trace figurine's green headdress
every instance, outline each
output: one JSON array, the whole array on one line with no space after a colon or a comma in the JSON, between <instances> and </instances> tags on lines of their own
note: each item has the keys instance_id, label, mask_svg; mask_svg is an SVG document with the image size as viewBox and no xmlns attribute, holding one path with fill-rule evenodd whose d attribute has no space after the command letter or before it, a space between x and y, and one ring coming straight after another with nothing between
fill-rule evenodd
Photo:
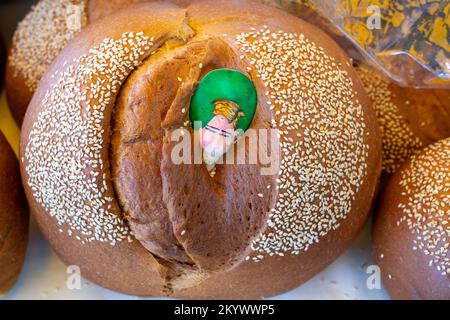
<instances>
[{"instance_id":1,"label":"figurine's green headdress","mask_svg":"<svg viewBox=\"0 0 450 320\"><path fill-rule=\"evenodd\" d=\"M197 121L201 121L201 127L205 127L212 119L216 115L220 114L225 116L231 122L235 122L235 128L246 131L251 123L255 113L257 102L257 95L255 87L250 79L243 73L235 70L227 69L217 69L208 73L201 81L191 100L190 111L190 120L192 124Z\"/></svg>"}]
</instances>

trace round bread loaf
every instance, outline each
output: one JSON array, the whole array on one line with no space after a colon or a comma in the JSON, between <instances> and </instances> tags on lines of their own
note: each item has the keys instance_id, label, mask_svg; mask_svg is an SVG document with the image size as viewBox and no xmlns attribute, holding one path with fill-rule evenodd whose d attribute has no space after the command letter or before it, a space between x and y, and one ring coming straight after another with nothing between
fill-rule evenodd
<instances>
[{"instance_id":1,"label":"round bread loaf","mask_svg":"<svg viewBox=\"0 0 450 320\"><path fill-rule=\"evenodd\" d=\"M404 161L424 147L439 140L450 137L450 90L442 90L404 88L386 80L374 71L362 66L356 68L376 112L381 134L383 153L383 169L388 173L394 172Z\"/></svg>"},{"instance_id":2,"label":"round bread loaf","mask_svg":"<svg viewBox=\"0 0 450 320\"><path fill-rule=\"evenodd\" d=\"M12 41L12 47L8 58L6 83L8 103L13 116L17 123L21 125L27 108L33 94L43 74L63 47L81 30L87 25L103 17L107 17L115 12L132 4L142 2L149 2L153 0L39 0L31 9L24 19L19 23ZM183 4L189 2L186 0L170 0L178 4Z\"/></svg>"},{"instance_id":3,"label":"round bread loaf","mask_svg":"<svg viewBox=\"0 0 450 320\"><path fill-rule=\"evenodd\" d=\"M21 270L25 255L28 239L28 222L29 218L28 211L20 177L19 166L16 156L1 132L0 133L0 296L5 295L15 282Z\"/></svg>"},{"instance_id":4,"label":"round bread loaf","mask_svg":"<svg viewBox=\"0 0 450 320\"><path fill-rule=\"evenodd\" d=\"M450 149L450 138L438 142L424 149L403 164L399 170L391 176L381 197L380 206L376 218L373 232L375 261L380 266L385 287L393 299L450 299Z\"/></svg>"},{"instance_id":5,"label":"round bread loaf","mask_svg":"<svg viewBox=\"0 0 450 320\"><path fill-rule=\"evenodd\" d=\"M22 176L31 209L42 231L63 261L80 266L83 276L105 287L130 294L196 298L257 298L278 294L296 287L328 265L347 248L365 224L381 172L381 149L375 115L349 59L333 41L321 31L291 15L252 1L196 1L185 8L165 2L139 4L87 27L63 50L44 76L30 104L21 135ZM201 79L215 69L237 70L250 78L256 89L258 102L255 115L249 129L267 134L276 145L269 148L280 160L273 172L265 171L272 163L258 158L256 162L217 164L213 175L204 163L174 161L173 152L178 146L172 135L180 131L190 138L194 133L189 120L190 101ZM247 137L241 146L249 149L251 142ZM192 159L194 151L190 149L188 160Z\"/></svg>"}]
</instances>

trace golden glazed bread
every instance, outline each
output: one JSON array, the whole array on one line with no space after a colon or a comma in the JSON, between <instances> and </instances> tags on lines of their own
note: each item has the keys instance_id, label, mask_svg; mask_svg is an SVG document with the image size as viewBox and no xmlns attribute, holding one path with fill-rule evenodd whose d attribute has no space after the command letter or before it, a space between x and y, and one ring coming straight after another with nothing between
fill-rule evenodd
<instances>
[{"instance_id":1,"label":"golden glazed bread","mask_svg":"<svg viewBox=\"0 0 450 320\"><path fill-rule=\"evenodd\" d=\"M439 140L450 137L450 90L442 90L403 88L385 79L374 71L359 65L356 69L370 98L377 115L377 119L380 127L383 151L383 169L389 173L394 172L403 162L423 148Z\"/></svg>"},{"instance_id":2,"label":"golden glazed bread","mask_svg":"<svg viewBox=\"0 0 450 320\"><path fill-rule=\"evenodd\" d=\"M39 0L19 24L12 40L12 47L8 58L6 82L8 103L14 118L19 125L21 125L29 103L43 74L63 47L81 30L87 25L103 17L107 17L115 12L132 4L142 2L149 2L153 0ZM179 5L189 2L185 0L171 0Z\"/></svg>"},{"instance_id":3,"label":"golden glazed bread","mask_svg":"<svg viewBox=\"0 0 450 320\"><path fill-rule=\"evenodd\" d=\"M23 125L21 147L23 181L32 211L41 229L57 253L66 263L79 265L83 276L105 287L130 294L192 298L257 298L278 294L294 288L324 268L346 249L365 224L381 171L381 149L374 112L348 57L321 31L289 14L254 2L237 1L197 1L185 8L164 2L140 4L86 27L61 53L44 76L32 100ZM200 81L210 70L229 68L244 72L254 82L258 95L258 105L251 129L278 129L278 136L273 133L280 145L281 168L275 175L261 175L262 163L217 165L215 175L210 175L205 164L175 164L170 158L175 143L170 140L171 133L182 127L192 133L189 117L190 100Z\"/></svg>"},{"instance_id":4,"label":"golden glazed bread","mask_svg":"<svg viewBox=\"0 0 450 320\"><path fill-rule=\"evenodd\" d=\"M0 133L0 297L8 292L8 291L14 284L21 270L25 255L28 239L28 210L20 178L19 166L16 156L1 132Z\"/></svg>"},{"instance_id":5,"label":"golden glazed bread","mask_svg":"<svg viewBox=\"0 0 450 320\"><path fill-rule=\"evenodd\" d=\"M384 284L392 299L450 299L450 175L450 138L438 142L424 149L403 164L395 174L391 176L381 198L380 205L376 218L373 232L375 261L380 267Z\"/></svg>"}]
</instances>

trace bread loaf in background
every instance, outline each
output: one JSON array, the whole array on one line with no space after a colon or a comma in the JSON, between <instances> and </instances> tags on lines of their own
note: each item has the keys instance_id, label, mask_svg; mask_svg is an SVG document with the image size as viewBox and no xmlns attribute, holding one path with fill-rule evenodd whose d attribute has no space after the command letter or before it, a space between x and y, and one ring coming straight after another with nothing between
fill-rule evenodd
<instances>
[{"instance_id":1,"label":"bread loaf in background","mask_svg":"<svg viewBox=\"0 0 450 320\"><path fill-rule=\"evenodd\" d=\"M29 216L25 198L21 182L18 161L13 151L2 133L0 131L0 297L6 294L14 284L21 270L24 259L28 241L28 230Z\"/></svg>"},{"instance_id":2,"label":"bread loaf in background","mask_svg":"<svg viewBox=\"0 0 450 320\"><path fill-rule=\"evenodd\" d=\"M433 143L450 136L450 90L438 89L425 89L403 88L387 80L372 69L359 65L356 69L371 100L376 113L380 128L383 150L383 169L389 173L393 173L406 160L423 148Z\"/></svg>"},{"instance_id":3,"label":"bread loaf in background","mask_svg":"<svg viewBox=\"0 0 450 320\"><path fill-rule=\"evenodd\" d=\"M376 264L380 266L383 282L392 299L435 299L450 300L449 230L450 210L450 139L445 139L429 146L413 156L403 164L391 177L381 196L378 211L373 228L374 256Z\"/></svg>"},{"instance_id":4,"label":"bread loaf in background","mask_svg":"<svg viewBox=\"0 0 450 320\"><path fill-rule=\"evenodd\" d=\"M38 0L19 24L12 40L11 48L8 59L6 83L8 103L13 116L17 123L21 125L28 105L34 93L43 74L64 46L89 24L102 18L110 15L132 4L143 2L150 2L154 0ZM182 5L190 1L184 0L166 0Z\"/></svg>"}]
</instances>

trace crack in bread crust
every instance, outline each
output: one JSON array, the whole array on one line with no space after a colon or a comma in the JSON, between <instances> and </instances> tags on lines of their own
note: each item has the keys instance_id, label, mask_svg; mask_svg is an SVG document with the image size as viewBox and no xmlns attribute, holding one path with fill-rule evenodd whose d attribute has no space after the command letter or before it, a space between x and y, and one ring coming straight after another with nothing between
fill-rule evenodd
<instances>
[{"instance_id":1,"label":"crack in bread crust","mask_svg":"<svg viewBox=\"0 0 450 320\"><path fill-rule=\"evenodd\" d=\"M212 195L218 192L217 204L209 204L211 210L227 212L240 210L222 207L227 198L225 187L219 182L220 178L212 179L202 166L197 166L193 178L196 182L201 176L202 182L195 184L189 184L189 191L178 192L176 187L179 180L182 188L186 180L185 175L191 170L172 165L169 154L174 144L170 142L170 135L173 130L181 128L188 129L187 120L188 114L181 111L188 105L192 94L199 79L210 70L219 67L245 68L237 65L238 57L221 39L193 39L179 47L167 49L161 48L163 56L154 55L140 69L132 75L124 87L116 110L113 140L113 175L121 206L131 218L130 222L137 237L152 253L170 262L178 264L175 269L194 272L196 278L202 278L201 274L230 268L244 259L252 239L256 237L265 224L269 207L269 199L259 203L266 203L266 208L258 211L264 214L255 220L248 217L244 225L251 223L241 235L246 237L240 241L240 249L230 248L228 254L224 247L219 257L211 257L214 253L201 248L201 243L205 241L205 233L197 235L196 241L185 237L188 232L190 237L203 228L202 224L211 225L201 220L215 215L201 208L183 209L174 199L190 198L186 202L195 202L194 199L205 194L195 189L197 185L209 184ZM161 185L162 194L157 196L161 200L150 200L156 195L146 187L155 183ZM167 231L161 233L161 226L164 222L158 221L166 221L174 236ZM213 226L218 239L225 239L226 234ZM161 150L153 161L148 150ZM158 97L146 96L146 92L153 92L159 89ZM169 248L172 245L184 251L175 252ZM142 203L154 203L155 206L143 207ZM224 173L233 175L230 170L220 169ZM150 225L149 229L141 228L141 225ZM142 177L142 172L148 172L147 177ZM148 137L143 141L135 137ZM230 220L234 214L227 213ZM150 223L156 223L156 227L152 228ZM130 140L137 143L129 145ZM212 260L208 265L206 259ZM134 103L135 98L140 103ZM216 244L209 247L215 248ZM235 215L234 219L240 218ZM193 215L192 219L187 218Z\"/></svg>"},{"instance_id":2,"label":"crack in bread crust","mask_svg":"<svg viewBox=\"0 0 450 320\"><path fill-rule=\"evenodd\" d=\"M82 56L62 72L56 85L48 91L43 102L47 107L39 116L33 126L25 152L26 170L29 176L27 181L36 198L57 221L63 231L73 234L82 242L105 241L113 245L118 241L132 240L128 227L117 213L111 211L113 206L114 198L107 180L108 172L102 171L110 165L104 162L104 144L108 142L103 138L105 117L105 111L113 100L112 95L119 90L121 83L132 69L139 65L141 59L150 53L153 45L152 39L140 33L125 33L119 40L105 39L99 47L90 49L90 54ZM108 52L114 52L120 59L110 60ZM134 53L133 57L127 54L128 49ZM45 157L46 154L53 154L52 158Z\"/></svg>"}]
</instances>

